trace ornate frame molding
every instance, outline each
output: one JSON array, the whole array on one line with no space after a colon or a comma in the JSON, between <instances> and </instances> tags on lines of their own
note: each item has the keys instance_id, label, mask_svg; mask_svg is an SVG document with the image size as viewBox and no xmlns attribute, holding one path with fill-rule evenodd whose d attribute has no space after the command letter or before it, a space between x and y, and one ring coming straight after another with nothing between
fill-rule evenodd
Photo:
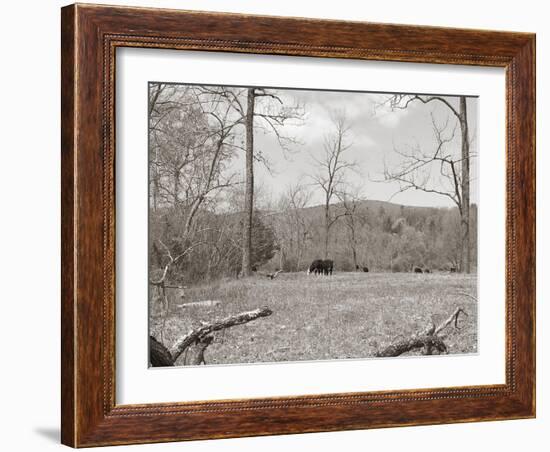
<instances>
[{"instance_id":1,"label":"ornate frame molding","mask_svg":"<svg viewBox=\"0 0 550 452\"><path fill-rule=\"evenodd\" d=\"M535 411L535 37L531 34L287 18L84 5L77 4L62 8L62 388L62 442L73 447L352 429L534 417ZM115 128L115 68L117 47L140 47L306 56L506 67L507 144L506 155L506 384L500 385L235 400L121 406L115 404Z\"/></svg>"}]
</instances>

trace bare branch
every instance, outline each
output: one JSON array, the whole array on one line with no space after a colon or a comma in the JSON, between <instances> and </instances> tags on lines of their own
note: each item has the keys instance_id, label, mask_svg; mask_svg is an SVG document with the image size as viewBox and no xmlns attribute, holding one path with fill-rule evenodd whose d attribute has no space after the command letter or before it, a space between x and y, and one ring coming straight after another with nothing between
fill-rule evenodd
<instances>
[{"instance_id":1,"label":"bare branch","mask_svg":"<svg viewBox=\"0 0 550 452\"><path fill-rule=\"evenodd\" d=\"M273 311L267 307L263 307L252 311L245 312L218 320L211 323L207 323L191 331L179 338L171 348L170 353L174 361L174 363L185 349L198 340L216 331L234 326L243 324L262 317L266 317L271 315Z\"/></svg>"},{"instance_id":2,"label":"bare branch","mask_svg":"<svg viewBox=\"0 0 550 452\"><path fill-rule=\"evenodd\" d=\"M426 354L432 354L433 347L441 353L447 353L448 349L443 340L438 334L454 322L455 329L459 329L458 324L458 319L460 314L468 315L461 307L457 307L450 317L443 322L437 327L432 323L430 327L424 331L409 338L402 339L388 346L382 350L376 353L376 357L395 357L416 349L425 349Z\"/></svg>"}]
</instances>

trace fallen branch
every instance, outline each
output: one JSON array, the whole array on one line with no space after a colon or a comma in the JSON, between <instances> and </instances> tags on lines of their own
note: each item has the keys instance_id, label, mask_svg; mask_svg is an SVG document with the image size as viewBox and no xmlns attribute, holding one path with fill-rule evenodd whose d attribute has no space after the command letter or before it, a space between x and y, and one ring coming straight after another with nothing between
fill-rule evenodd
<instances>
[{"instance_id":1,"label":"fallen branch","mask_svg":"<svg viewBox=\"0 0 550 452\"><path fill-rule=\"evenodd\" d=\"M268 307L264 307L255 310L241 313L236 315L230 316L224 319L216 321L212 323L207 323L191 331L177 340L171 350L171 354L176 361L183 351L193 343L205 336L213 332L234 326L244 324L261 317L271 316L272 312Z\"/></svg>"},{"instance_id":2,"label":"fallen branch","mask_svg":"<svg viewBox=\"0 0 550 452\"><path fill-rule=\"evenodd\" d=\"M149 340L149 349L150 363L152 367L159 367L174 366L174 360L169 351L165 346L154 337L150 335Z\"/></svg>"},{"instance_id":3,"label":"fallen branch","mask_svg":"<svg viewBox=\"0 0 550 452\"><path fill-rule=\"evenodd\" d=\"M476 302L478 301L476 297L467 293L463 292L456 292L455 295L458 295L465 296L471 299Z\"/></svg>"},{"instance_id":4,"label":"fallen branch","mask_svg":"<svg viewBox=\"0 0 550 452\"><path fill-rule=\"evenodd\" d=\"M434 347L440 353L447 353L448 350L442 338L437 335L454 322L455 329L460 329L458 326L458 318L461 313L467 316L467 314L461 307L457 307L450 317L436 327L433 323L426 330L407 339L403 339L388 346L374 355L377 357L395 357L407 352L418 349L424 349L426 355L432 355Z\"/></svg>"},{"instance_id":5,"label":"fallen branch","mask_svg":"<svg viewBox=\"0 0 550 452\"><path fill-rule=\"evenodd\" d=\"M196 365L205 363L204 357L204 353L207 347L212 343L213 339L211 333L237 325L241 325L262 317L266 317L272 314L272 310L267 307L263 307L252 311L245 312L218 320L211 323L205 323L199 327L192 330L177 340L169 351L168 348L151 336L149 341L150 345L150 360L151 366L155 367L174 366L178 358L185 352L185 364Z\"/></svg>"},{"instance_id":6,"label":"fallen branch","mask_svg":"<svg viewBox=\"0 0 550 452\"><path fill-rule=\"evenodd\" d=\"M436 335L439 333L454 321L454 325L455 329L460 329L458 326L458 320L459 316L462 312L465 316L469 316L468 315L461 307L457 307L451 316L444 322L438 326L435 330L433 334Z\"/></svg>"},{"instance_id":7,"label":"fallen branch","mask_svg":"<svg viewBox=\"0 0 550 452\"><path fill-rule=\"evenodd\" d=\"M209 335L202 338L195 344L191 353L187 353L192 350L189 348L185 350L185 356L186 358L184 362L185 365L197 365L206 364L204 356L206 349L213 341L214 337Z\"/></svg>"},{"instance_id":8,"label":"fallen branch","mask_svg":"<svg viewBox=\"0 0 550 452\"><path fill-rule=\"evenodd\" d=\"M281 273L284 271L282 270L277 270L276 272L268 275L269 278L273 280L274 279Z\"/></svg>"},{"instance_id":9,"label":"fallen branch","mask_svg":"<svg viewBox=\"0 0 550 452\"><path fill-rule=\"evenodd\" d=\"M276 278L279 274L283 272L283 270L277 270L277 271L273 273L269 273L257 272L257 274L271 279L272 280Z\"/></svg>"},{"instance_id":10,"label":"fallen branch","mask_svg":"<svg viewBox=\"0 0 550 452\"><path fill-rule=\"evenodd\" d=\"M183 308L183 309L191 307L216 307L221 304L221 301L217 300L206 300L202 301L190 302L177 305L178 308Z\"/></svg>"},{"instance_id":11,"label":"fallen branch","mask_svg":"<svg viewBox=\"0 0 550 452\"><path fill-rule=\"evenodd\" d=\"M388 346L383 350L375 354L376 357L396 357L402 355L402 354L415 349L420 349L424 348L428 350L435 348L441 353L447 353L447 348L443 341L439 337L432 335L424 335L420 336L414 336L408 339L402 340Z\"/></svg>"}]
</instances>

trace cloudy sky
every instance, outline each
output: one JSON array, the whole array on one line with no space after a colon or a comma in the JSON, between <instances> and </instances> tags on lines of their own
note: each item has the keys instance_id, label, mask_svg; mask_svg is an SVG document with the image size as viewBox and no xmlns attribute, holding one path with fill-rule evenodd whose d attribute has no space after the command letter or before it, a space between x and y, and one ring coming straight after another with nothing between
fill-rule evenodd
<instances>
[{"instance_id":1,"label":"cloudy sky","mask_svg":"<svg viewBox=\"0 0 550 452\"><path fill-rule=\"evenodd\" d=\"M349 173L348 180L352 185L361 187L362 196L371 199L391 201L401 204L423 206L453 206L452 200L444 196L415 190L398 193L399 187L396 182L378 182L383 179L384 165L391 169L400 165L404 160L394 149L406 152L413 145L429 152L435 149L436 143L433 130L432 115L437 124L443 125L448 118L449 132L457 120L445 105L439 102L424 104L417 102L410 104L407 109L393 111L383 104L390 94L334 91L313 91L278 89L277 94L289 105L299 103L304 107L305 116L301 124L286 125L282 133L299 139L299 143L291 146L292 152L283 153L274 133L255 131L255 147L268 157L272 165L271 172L258 163L254 164L257 184L276 201L289 184L310 182L309 175L316 173L316 164L312 156L321 158L324 152L325 136L334 132L334 125L331 118L336 111L345 113L350 129L348 140L352 146L346 153L348 160L358 162L358 171ZM477 98L468 98L467 102L472 151L476 153L478 128L477 124L478 106ZM476 203L478 199L477 186L477 163L474 157L471 164L471 202ZM449 149L460 156L460 145L459 128L455 138L449 145ZM458 97L446 96L447 100L458 110ZM313 196L311 204L321 203L321 192ZM234 164L242 169L242 162L238 161Z\"/></svg>"},{"instance_id":2,"label":"cloudy sky","mask_svg":"<svg viewBox=\"0 0 550 452\"><path fill-rule=\"evenodd\" d=\"M281 134L295 138L300 142L289 147L291 152L283 152L274 133L255 128L255 149L267 157L271 163L271 172L260 163L255 163L255 179L261 193L275 203L289 185L298 183L311 184L310 176L317 171L315 158L323 158L325 137L334 132L333 112L345 113L350 130L348 138L351 147L346 153L347 160L357 162L357 171L349 172L346 181L353 186L360 187L362 198L389 201L410 206L454 206L452 200L442 195L415 190L408 190L399 194L399 185L395 182L382 182L385 164L391 171L403 163L403 158L395 150L407 153L413 145L427 152L434 152L436 145L432 121L432 116L437 124L442 125L448 120L449 132L457 122L448 107L440 102L425 103L413 102L406 109L392 110L384 103L391 94L378 93L279 89L270 89L288 105L300 104L304 109L305 115L302 121L284 126ZM471 151L477 154L478 116L478 98L467 98L468 116L471 140ZM471 164L471 203L478 203L477 167L477 159L473 158ZM460 130L457 126L455 138L448 146L455 156L460 156ZM244 157L241 152L230 169L244 172ZM310 205L322 203L322 192L317 189L311 199ZM458 110L459 98L450 96L443 96ZM262 102L269 102L269 98L258 98L256 111L262 111ZM263 121L259 118L255 118L255 125ZM438 167L433 166L434 174L439 172ZM437 184L432 187L438 189L443 188Z\"/></svg>"}]
</instances>

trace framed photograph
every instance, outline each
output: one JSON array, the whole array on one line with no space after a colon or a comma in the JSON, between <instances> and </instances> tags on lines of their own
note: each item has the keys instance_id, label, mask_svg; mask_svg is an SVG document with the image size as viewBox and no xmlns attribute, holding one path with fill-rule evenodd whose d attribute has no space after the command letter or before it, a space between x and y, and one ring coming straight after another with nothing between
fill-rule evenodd
<instances>
[{"instance_id":1,"label":"framed photograph","mask_svg":"<svg viewBox=\"0 0 550 452\"><path fill-rule=\"evenodd\" d=\"M75 4L62 8L62 443L77 447L525 418L535 417L535 38L534 34Z\"/></svg>"}]
</instances>

